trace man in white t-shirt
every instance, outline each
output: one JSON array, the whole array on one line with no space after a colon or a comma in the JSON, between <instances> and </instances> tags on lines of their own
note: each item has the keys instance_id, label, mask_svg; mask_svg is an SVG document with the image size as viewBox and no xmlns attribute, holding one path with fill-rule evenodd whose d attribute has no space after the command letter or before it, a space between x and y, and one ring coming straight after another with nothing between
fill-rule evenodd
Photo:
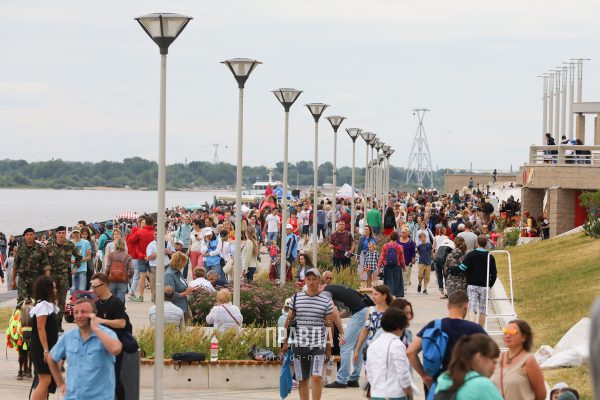
<instances>
[{"instance_id":1,"label":"man in white t-shirt","mask_svg":"<svg viewBox=\"0 0 600 400\"><path fill-rule=\"evenodd\" d=\"M477 235L472 232L472 223L468 220L464 225L464 231L458 233L457 237L462 237L464 240L467 247L467 253L474 250L476 248L477 240ZM459 231L461 227L459 224Z\"/></svg>"},{"instance_id":2,"label":"man in white t-shirt","mask_svg":"<svg viewBox=\"0 0 600 400\"><path fill-rule=\"evenodd\" d=\"M183 311L172 303L174 296L174 290L171 286L164 287L164 325L167 326L167 324L172 324L180 328L185 325L184 320L184 315ZM150 323L153 327L155 325L156 313L156 306L154 305L149 309L149 315Z\"/></svg>"},{"instance_id":3,"label":"man in white t-shirt","mask_svg":"<svg viewBox=\"0 0 600 400\"><path fill-rule=\"evenodd\" d=\"M277 208L273 208L272 213L266 217L266 227L267 241L269 242L273 241L277 242L278 235L280 222L281 222L279 217Z\"/></svg>"},{"instance_id":4,"label":"man in white t-shirt","mask_svg":"<svg viewBox=\"0 0 600 400\"><path fill-rule=\"evenodd\" d=\"M301 229L301 233L304 240L303 241L305 245L307 241L309 236L309 231L310 213L308 204L304 204L303 208L298 215L299 225L300 223Z\"/></svg>"}]
</instances>

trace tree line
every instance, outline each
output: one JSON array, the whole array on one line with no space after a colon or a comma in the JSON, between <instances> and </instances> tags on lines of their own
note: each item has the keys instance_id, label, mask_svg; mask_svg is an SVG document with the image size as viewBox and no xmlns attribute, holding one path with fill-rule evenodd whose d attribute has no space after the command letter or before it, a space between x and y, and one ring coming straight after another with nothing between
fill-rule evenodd
<instances>
[{"instance_id":1,"label":"tree line","mask_svg":"<svg viewBox=\"0 0 600 400\"><path fill-rule=\"evenodd\" d=\"M57 189L95 187L103 186L107 187L156 190L157 184L157 173L158 167L156 162L133 156L120 161L83 162L54 159L48 161L30 162L23 160L0 160L0 188L52 188ZM236 181L236 166L228 163L213 164L205 161L193 161L188 163L175 163L167 166L167 189L173 190L200 188L232 188ZM313 182L313 163L308 160L288 164L288 181L291 188L297 186L311 186ZM282 180L283 170L283 162L277 162L273 169L266 166L243 166L243 184L248 187L257 181L267 181L269 169L273 170L273 180ZM415 189L416 184L406 185L407 168L392 166L390 170L390 183L393 188ZM332 182L333 166L331 162L325 162L318 167L319 185ZM351 184L352 169L348 167L340 167L337 174L337 186L341 186L345 183ZM445 170L434 171L434 187L443 188ZM355 181L358 188L364 185L364 168L357 168Z\"/></svg>"}]
</instances>

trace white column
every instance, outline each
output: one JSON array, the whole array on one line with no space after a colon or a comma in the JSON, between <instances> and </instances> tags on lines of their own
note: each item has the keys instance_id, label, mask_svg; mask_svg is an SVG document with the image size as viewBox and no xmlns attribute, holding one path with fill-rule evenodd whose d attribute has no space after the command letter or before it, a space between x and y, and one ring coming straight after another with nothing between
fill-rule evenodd
<instances>
[{"instance_id":1,"label":"white column","mask_svg":"<svg viewBox=\"0 0 600 400\"><path fill-rule=\"evenodd\" d=\"M545 143L545 135L548 131L547 130L547 125L548 103L548 78L547 76L543 76L543 98L542 96L543 104L543 118L542 139L542 143Z\"/></svg>"},{"instance_id":2,"label":"white column","mask_svg":"<svg viewBox=\"0 0 600 400\"><path fill-rule=\"evenodd\" d=\"M287 242L286 233L286 227L288 219L287 194L288 178L288 137L289 115L289 111L285 111L285 121L284 144L283 176L283 185L282 208L281 244L280 246L281 252L280 271L281 283L285 284L287 275L286 272L286 246Z\"/></svg>"},{"instance_id":3,"label":"white column","mask_svg":"<svg viewBox=\"0 0 600 400\"><path fill-rule=\"evenodd\" d=\"M334 130L334 146L333 169L333 174L332 181L333 189L332 193L333 197L333 207L336 211L336 187L337 167L337 127ZM332 231L336 231L336 213L334 212L332 217Z\"/></svg>"},{"instance_id":4,"label":"white column","mask_svg":"<svg viewBox=\"0 0 600 400\"><path fill-rule=\"evenodd\" d=\"M241 228L242 214L241 207L242 203L241 199L242 193L242 171L243 161L242 157L243 153L243 103L244 89L239 87L238 127L238 139L237 158L236 181L236 199L235 222L235 248L233 272L234 279L233 302L238 308L240 306L241 268Z\"/></svg>"},{"instance_id":5,"label":"white column","mask_svg":"<svg viewBox=\"0 0 600 400\"><path fill-rule=\"evenodd\" d=\"M315 122L314 145L314 161L313 168L314 172L313 176L314 180L313 211L313 231L312 235L313 247L313 255L312 260L315 267L318 265L317 262L317 219L318 189L318 122Z\"/></svg>"},{"instance_id":6,"label":"white column","mask_svg":"<svg viewBox=\"0 0 600 400\"><path fill-rule=\"evenodd\" d=\"M354 237L355 223L355 145L356 139L352 139L352 178L351 183L352 187L351 196L351 225L352 223L351 231L352 237Z\"/></svg>"},{"instance_id":7,"label":"white column","mask_svg":"<svg viewBox=\"0 0 600 400\"><path fill-rule=\"evenodd\" d=\"M575 68L572 62L569 67L569 126L569 138L572 139L574 138L574 101L575 89L574 85L575 77Z\"/></svg>"},{"instance_id":8,"label":"white column","mask_svg":"<svg viewBox=\"0 0 600 400\"><path fill-rule=\"evenodd\" d=\"M161 54L160 90L159 143L158 168L158 178L157 187L158 191L157 206L157 236L160 240L157 241L157 263L155 289L156 296L155 300L156 306L155 348L154 381L155 379L154 392L154 397L158 399L163 399L163 379L164 357L164 282L165 269L160 267L164 265L164 252L165 244L163 239L165 236L165 198L166 176L166 74L167 54Z\"/></svg>"},{"instance_id":9,"label":"white column","mask_svg":"<svg viewBox=\"0 0 600 400\"><path fill-rule=\"evenodd\" d=\"M560 84L561 72L556 70L555 75L555 106L554 115L555 119L554 124L554 138L557 145L560 141Z\"/></svg>"},{"instance_id":10,"label":"white column","mask_svg":"<svg viewBox=\"0 0 600 400\"><path fill-rule=\"evenodd\" d=\"M548 122L547 120L548 127L546 133L550 133L552 137L554 131L553 127L554 119L553 115L554 111L553 103L554 99L554 74L550 74L548 77L548 85L549 89L548 100ZM546 140L545 138L542 144L546 146Z\"/></svg>"},{"instance_id":11,"label":"white column","mask_svg":"<svg viewBox=\"0 0 600 400\"><path fill-rule=\"evenodd\" d=\"M567 90L568 68L564 67L562 71L562 94L561 107L562 105L561 114L561 136L566 136L566 121L567 99ZM559 144L559 142L556 143Z\"/></svg>"}]
</instances>

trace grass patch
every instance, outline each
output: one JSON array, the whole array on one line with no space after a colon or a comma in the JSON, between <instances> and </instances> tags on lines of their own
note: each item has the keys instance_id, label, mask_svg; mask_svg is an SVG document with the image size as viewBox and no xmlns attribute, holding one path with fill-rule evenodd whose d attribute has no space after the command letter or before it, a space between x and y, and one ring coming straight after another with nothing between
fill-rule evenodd
<instances>
[{"instance_id":1,"label":"grass patch","mask_svg":"<svg viewBox=\"0 0 600 400\"><path fill-rule=\"evenodd\" d=\"M572 326L582 318L588 316L594 300L600 292L600 241L578 233L561 238L537 242L511 249L516 313L531 325L535 336L535 349L544 344L555 346L558 341ZM577 368L567 368L544 372L546 378L551 384L564 380L581 392L591 396L591 385L589 377L588 366ZM506 257L499 254L496 258L499 270L499 275L508 291L508 273Z\"/></svg>"},{"instance_id":2,"label":"grass patch","mask_svg":"<svg viewBox=\"0 0 600 400\"><path fill-rule=\"evenodd\" d=\"M1 308L0 309L0 320L3 325L1 326L8 326L8 323L14 311L14 307L3 307Z\"/></svg>"}]
</instances>

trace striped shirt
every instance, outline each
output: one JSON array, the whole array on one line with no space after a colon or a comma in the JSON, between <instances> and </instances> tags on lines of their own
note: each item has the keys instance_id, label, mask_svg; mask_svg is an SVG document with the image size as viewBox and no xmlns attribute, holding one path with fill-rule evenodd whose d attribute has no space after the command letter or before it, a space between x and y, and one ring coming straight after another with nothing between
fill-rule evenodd
<instances>
[{"instance_id":1,"label":"striped shirt","mask_svg":"<svg viewBox=\"0 0 600 400\"><path fill-rule=\"evenodd\" d=\"M326 337L325 316L333 313L333 303L330 297L322 293L314 296L310 296L303 291L299 291L292 299L292 310L295 310L296 330L290 333L299 347L322 348L326 347Z\"/></svg>"}]
</instances>

